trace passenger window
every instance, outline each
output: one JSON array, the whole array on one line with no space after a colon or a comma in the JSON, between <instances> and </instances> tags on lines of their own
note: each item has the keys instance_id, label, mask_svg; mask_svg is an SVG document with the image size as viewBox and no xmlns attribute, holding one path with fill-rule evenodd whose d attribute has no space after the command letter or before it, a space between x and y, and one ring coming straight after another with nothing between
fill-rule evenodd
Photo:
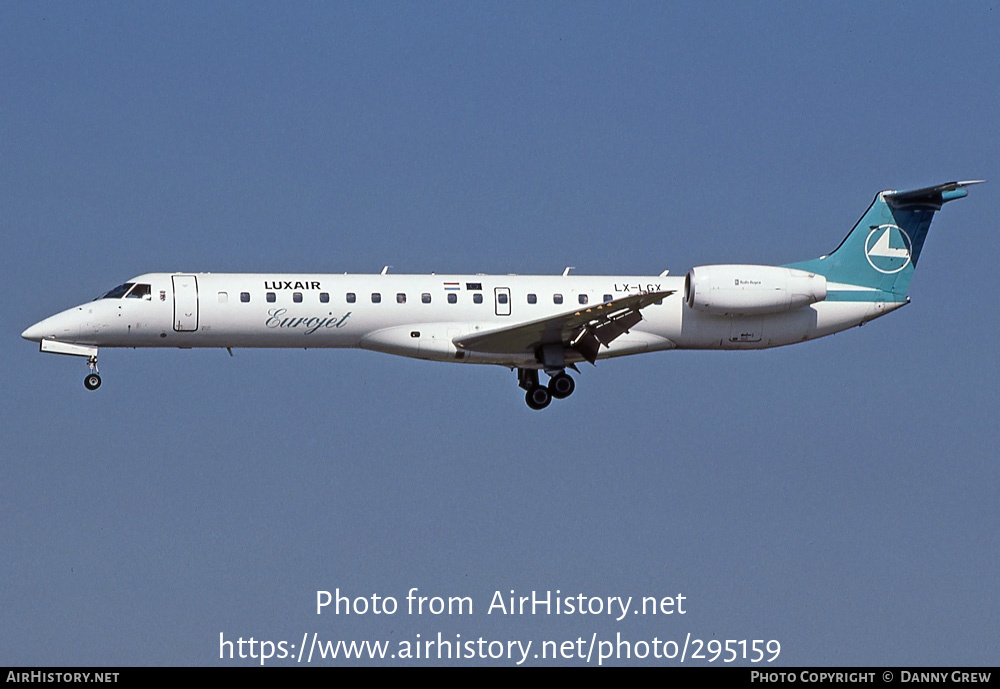
<instances>
[{"instance_id":1,"label":"passenger window","mask_svg":"<svg viewBox=\"0 0 1000 689\"><path fill-rule=\"evenodd\" d=\"M580 294L578 297L579 304L584 305L588 304L588 295L584 294Z\"/></svg>"},{"instance_id":2,"label":"passenger window","mask_svg":"<svg viewBox=\"0 0 1000 689\"><path fill-rule=\"evenodd\" d=\"M274 292L267 292L266 295L266 301L269 303L274 303L276 300L276 296Z\"/></svg>"},{"instance_id":3,"label":"passenger window","mask_svg":"<svg viewBox=\"0 0 1000 689\"><path fill-rule=\"evenodd\" d=\"M356 301L356 294L352 292L350 292L346 294L346 299L347 303L355 303Z\"/></svg>"},{"instance_id":4,"label":"passenger window","mask_svg":"<svg viewBox=\"0 0 1000 689\"><path fill-rule=\"evenodd\" d=\"M301 303L303 299L303 296L301 292L294 292L293 295L293 302L297 303Z\"/></svg>"},{"instance_id":5,"label":"passenger window","mask_svg":"<svg viewBox=\"0 0 1000 689\"><path fill-rule=\"evenodd\" d=\"M431 295L428 293L422 293L421 298L422 303L426 304L431 303Z\"/></svg>"},{"instance_id":6,"label":"passenger window","mask_svg":"<svg viewBox=\"0 0 1000 689\"><path fill-rule=\"evenodd\" d=\"M537 302L537 295L533 293L529 293L527 296L527 303L530 304L536 304Z\"/></svg>"},{"instance_id":7,"label":"passenger window","mask_svg":"<svg viewBox=\"0 0 1000 689\"><path fill-rule=\"evenodd\" d=\"M240 299L241 297L241 302L245 303L249 303L250 301L250 293L248 292L241 292Z\"/></svg>"},{"instance_id":8,"label":"passenger window","mask_svg":"<svg viewBox=\"0 0 1000 689\"><path fill-rule=\"evenodd\" d=\"M149 284L140 284L135 285L133 289L128 293L128 298L140 298L150 300L151 296L151 288Z\"/></svg>"},{"instance_id":9,"label":"passenger window","mask_svg":"<svg viewBox=\"0 0 1000 689\"><path fill-rule=\"evenodd\" d=\"M397 303L400 304L405 304L406 302L406 297L405 293L397 293L396 298Z\"/></svg>"},{"instance_id":10,"label":"passenger window","mask_svg":"<svg viewBox=\"0 0 1000 689\"><path fill-rule=\"evenodd\" d=\"M457 294L453 293L448 293L447 298L447 300L449 304L453 304L457 303Z\"/></svg>"},{"instance_id":11,"label":"passenger window","mask_svg":"<svg viewBox=\"0 0 1000 689\"><path fill-rule=\"evenodd\" d=\"M474 293L473 298L474 303L479 304L483 303L483 295L480 293Z\"/></svg>"},{"instance_id":12,"label":"passenger window","mask_svg":"<svg viewBox=\"0 0 1000 689\"><path fill-rule=\"evenodd\" d=\"M371 299L372 303L380 303L381 301L381 294L376 292L371 294Z\"/></svg>"},{"instance_id":13,"label":"passenger window","mask_svg":"<svg viewBox=\"0 0 1000 689\"><path fill-rule=\"evenodd\" d=\"M508 293L504 292L500 292L496 294L498 304L507 304L509 299Z\"/></svg>"},{"instance_id":14,"label":"passenger window","mask_svg":"<svg viewBox=\"0 0 1000 689\"><path fill-rule=\"evenodd\" d=\"M603 303L607 303L613 300L613 296L610 294L604 294L603 297Z\"/></svg>"},{"instance_id":15,"label":"passenger window","mask_svg":"<svg viewBox=\"0 0 1000 689\"><path fill-rule=\"evenodd\" d=\"M218 302L221 304L228 303L228 293L224 291L220 291L218 294Z\"/></svg>"},{"instance_id":16,"label":"passenger window","mask_svg":"<svg viewBox=\"0 0 1000 689\"><path fill-rule=\"evenodd\" d=\"M319 296L319 301L322 303L328 303L330 300L329 294L325 292L321 292Z\"/></svg>"},{"instance_id":17,"label":"passenger window","mask_svg":"<svg viewBox=\"0 0 1000 689\"><path fill-rule=\"evenodd\" d=\"M562 304L563 302L563 295L558 293L553 295L553 300L554 304Z\"/></svg>"}]
</instances>

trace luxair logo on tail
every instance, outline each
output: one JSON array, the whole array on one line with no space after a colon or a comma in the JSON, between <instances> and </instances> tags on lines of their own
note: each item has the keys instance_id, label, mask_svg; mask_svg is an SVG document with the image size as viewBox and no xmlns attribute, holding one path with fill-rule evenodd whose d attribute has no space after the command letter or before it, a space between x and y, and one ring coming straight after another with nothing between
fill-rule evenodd
<instances>
[{"instance_id":1,"label":"luxair logo on tail","mask_svg":"<svg viewBox=\"0 0 1000 689\"><path fill-rule=\"evenodd\" d=\"M884 274L892 274L900 272L910 263L912 242L908 234L898 226L893 224L885 224L873 228L867 238L865 245L865 254L870 265L876 270Z\"/></svg>"}]
</instances>

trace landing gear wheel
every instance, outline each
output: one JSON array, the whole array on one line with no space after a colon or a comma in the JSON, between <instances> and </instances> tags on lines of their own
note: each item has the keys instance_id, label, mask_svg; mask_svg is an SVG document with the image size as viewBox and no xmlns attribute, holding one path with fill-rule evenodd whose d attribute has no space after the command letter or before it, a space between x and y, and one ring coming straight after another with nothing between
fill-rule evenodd
<instances>
[{"instance_id":1,"label":"landing gear wheel","mask_svg":"<svg viewBox=\"0 0 1000 689\"><path fill-rule=\"evenodd\" d=\"M95 390L100 387L102 381L100 376L96 373L92 373L85 377L84 382L85 387L89 390Z\"/></svg>"},{"instance_id":2,"label":"landing gear wheel","mask_svg":"<svg viewBox=\"0 0 1000 689\"><path fill-rule=\"evenodd\" d=\"M563 399L572 394L575 389L575 382L573 378L565 373L560 373L550 378L548 385L548 390L553 398L559 399Z\"/></svg>"},{"instance_id":3,"label":"landing gear wheel","mask_svg":"<svg viewBox=\"0 0 1000 689\"><path fill-rule=\"evenodd\" d=\"M550 404L552 396L547 388L539 385L531 387L527 392L525 397L527 405L534 410L542 410Z\"/></svg>"}]
</instances>

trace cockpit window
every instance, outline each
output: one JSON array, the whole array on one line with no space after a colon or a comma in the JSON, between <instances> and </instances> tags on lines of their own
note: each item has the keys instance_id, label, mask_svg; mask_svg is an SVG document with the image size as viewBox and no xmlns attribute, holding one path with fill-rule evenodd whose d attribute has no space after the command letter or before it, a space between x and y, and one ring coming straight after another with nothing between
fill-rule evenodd
<instances>
[{"instance_id":1,"label":"cockpit window","mask_svg":"<svg viewBox=\"0 0 1000 689\"><path fill-rule=\"evenodd\" d=\"M125 283L114 288L103 295L98 299L115 299L123 297L134 285L136 283Z\"/></svg>"},{"instance_id":2,"label":"cockpit window","mask_svg":"<svg viewBox=\"0 0 1000 689\"><path fill-rule=\"evenodd\" d=\"M137 283L127 295L127 298L133 298L150 300L151 296L151 287L149 284Z\"/></svg>"}]
</instances>

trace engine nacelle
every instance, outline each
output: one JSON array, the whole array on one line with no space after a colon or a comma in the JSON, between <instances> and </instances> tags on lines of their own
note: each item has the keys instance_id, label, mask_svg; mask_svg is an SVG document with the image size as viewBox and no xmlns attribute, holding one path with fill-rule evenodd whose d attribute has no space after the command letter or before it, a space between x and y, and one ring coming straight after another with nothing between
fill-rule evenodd
<instances>
[{"instance_id":1,"label":"engine nacelle","mask_svg":"<svg viewBox=\"0 0 1000 689\"><path fill-rule=\"evenodd\" d=\"M685 281L685 301L690 308L717 315L754 315L785 312L825 300L827 292L826 277L805 271L781 267L749 265L711 265L695 267L688 271Z\"/></svg>"}]
</instances>

